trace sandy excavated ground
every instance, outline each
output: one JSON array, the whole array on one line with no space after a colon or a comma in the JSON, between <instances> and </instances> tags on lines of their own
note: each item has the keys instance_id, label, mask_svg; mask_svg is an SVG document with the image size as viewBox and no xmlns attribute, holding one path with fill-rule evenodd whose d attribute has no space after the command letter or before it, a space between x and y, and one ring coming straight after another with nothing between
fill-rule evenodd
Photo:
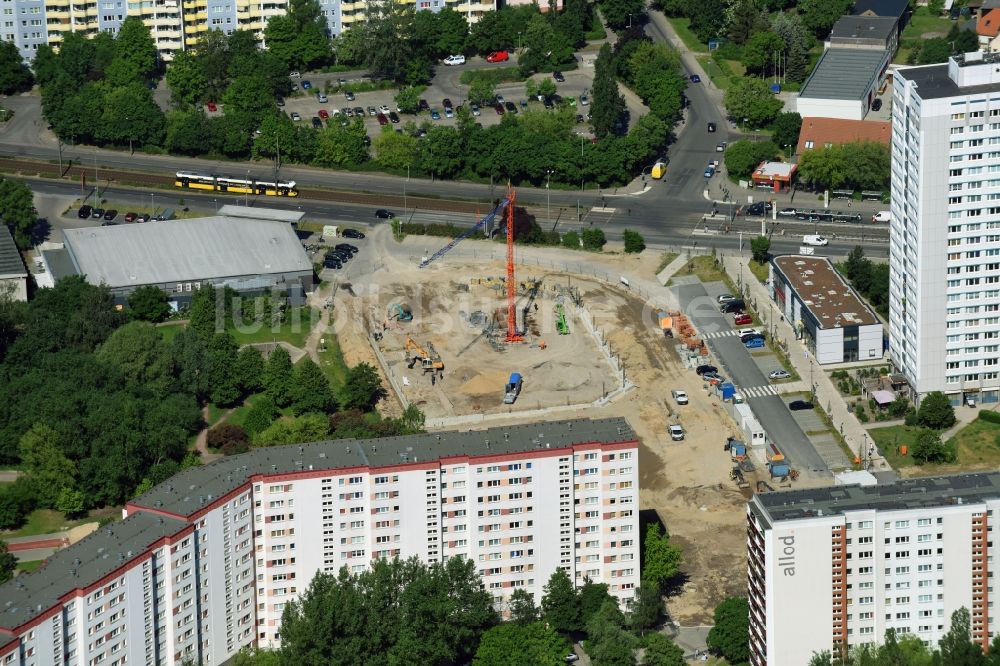
<instances>
[{"instance_id":1,"label":"sandy excavated ground","mask_svg":"<svg viewBox=\"0 0 1000 666\"><path fill-rule=\"evenodd\" d=\"M683 625L710 623L713 607L726 596L746 594L745 504L748 495L738 490L729 477L732 462L723 448L726 435L738 431L693 372L682 369L674 344L655 329L655 310L623 290L573 275L572 284L580 290L585 307L620 359L636 388L604 408L555 413L552 418L626 416L640 438L640 498L643 511L655 511L684 553L682 584L666 601L672 619ZM529 343L503 353L494 352L458 315L504 303L497 292L465 288L472 276L500 276L504 271L501 263L448 261L446 270L416 272L412 264L386 256L386 269L366 277L373 285L356 284L337 291L335 326L348 365L364 361L379 366L365 338L365 326L380 330L387 303L406 299L413 310L416 342L432 341L446 365L444 382L432 387L419 370L408 371L411 385L427 413L464 413L501 410L502 386L511 370L525 374L525 389L517 405L531 410L540 405L588 402L601 394L602 387L593 385L604 375L608 391L614 386L609 366L580 322L570 317L570 336L554 334L553 300L540 299L536 327L548 346L544 351ZM648 251L641 257L594 257L595 265L652 279L660 257ZM402 364L404 332L389 329L383 341L388 362ZM669 422L679 422L688 433L685 442L673 442L665 432ZM689 406L674 406L669 392L676 387L689 392ZM544 284L566 283L569 277L549 272L543 279ZM579 260L580 254L551 249L552 256ZM384 401L383 411L391 415L399 410L397 401ZM518 280L544 274L519 271Z\"/></svg>"}]
</instances>

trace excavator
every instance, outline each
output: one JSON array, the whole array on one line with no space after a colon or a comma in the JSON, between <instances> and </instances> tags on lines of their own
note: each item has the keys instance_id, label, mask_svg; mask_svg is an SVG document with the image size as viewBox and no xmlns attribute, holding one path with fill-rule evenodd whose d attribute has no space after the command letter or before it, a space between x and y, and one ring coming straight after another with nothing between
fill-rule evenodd
<instances>
[{"instance_id":1,"label":"excavator","mask_svg":"<svg viewBox=\"0 0 1000 666\"><path fill-rule=\"evenodd\" d=\"M418 361L424 372L437 373L443 373L444 365L439 354L437 353L432 344L428 343L426 350L409 337L407 337L405 343L405 348L407 364L407 368L414 368Z\"/></svg>"}]
</instances>

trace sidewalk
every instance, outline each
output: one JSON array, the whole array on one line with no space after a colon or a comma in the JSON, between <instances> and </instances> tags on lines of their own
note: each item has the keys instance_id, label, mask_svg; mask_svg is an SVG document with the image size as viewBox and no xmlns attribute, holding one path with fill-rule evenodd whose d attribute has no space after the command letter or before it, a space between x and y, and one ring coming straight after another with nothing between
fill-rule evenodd
<instances>
[{"instance_id":1,"label":"sidewalk","mask_svg":"<svg viewBox=\"0 0 1000 666\"><path fill-rule=\"evenodd\" d=\"M792 365L808 387L810 379L814 385L817 404L824 409L852 452L863 460L873 454L871 471L887 471L891 469L885 460L877 456L874 443L867 431L848 410L845 403L822 366L816 363L811 355L796 338L791 324L783 318L776 322L769 319L778 314L768 307L761 307L771 301L768 288L756 280L748 280L743 283L746 295L751 301L765 325L769 328L773 327L777 337L788 341L788 355ZM737 255L722 256L723 266L731 276L739 274L741 262L745 264L749 257Z\"/></svg>"}]
</instances>

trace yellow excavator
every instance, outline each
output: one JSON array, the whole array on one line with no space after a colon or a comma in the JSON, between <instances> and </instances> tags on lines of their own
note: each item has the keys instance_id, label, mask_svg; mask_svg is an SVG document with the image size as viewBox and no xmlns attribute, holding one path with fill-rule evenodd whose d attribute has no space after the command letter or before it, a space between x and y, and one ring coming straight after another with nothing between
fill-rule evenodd
<instances>
[{"instance_id":1,"label":"yellow excavator","mask_svg":"<svg viewBox=\"0 0 1000 666\"><path fill-rule=\"evenodd\" d=\"M421 367L425 372L438 373L443 372L444 364L439 354L437 353L432 344L428 343L426 350L409 337L407 337L405 344L406 359L408 368L414 368L418 361Z\"/></svg>"}]
</instances>

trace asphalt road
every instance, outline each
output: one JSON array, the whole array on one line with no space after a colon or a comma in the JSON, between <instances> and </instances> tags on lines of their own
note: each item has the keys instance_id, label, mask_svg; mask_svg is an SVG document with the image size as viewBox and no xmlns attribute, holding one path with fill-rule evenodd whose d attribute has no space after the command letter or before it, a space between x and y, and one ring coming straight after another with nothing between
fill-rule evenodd
<instances>
[{"instance_id":1,"label":"asphalt road","mask_svg":"<svg viewBox=\"0 0 1000 666\"><path fill-rule=\"evenodd\" d=\"M755 415L767 433L769 441L776 443L795 468L828 473L828 467L787 409L784 399L778 396L747 397ZM719 362L721 374L740 388L769 386L770 381L757 365L740 339L734 336L707 339L707 344ZM716 299L724 287L716 287L710 291L702 283L681 285L676 287L682 309L702 335L731 330L730 319L719 312Z\"/></svg>"}]
</instances>

